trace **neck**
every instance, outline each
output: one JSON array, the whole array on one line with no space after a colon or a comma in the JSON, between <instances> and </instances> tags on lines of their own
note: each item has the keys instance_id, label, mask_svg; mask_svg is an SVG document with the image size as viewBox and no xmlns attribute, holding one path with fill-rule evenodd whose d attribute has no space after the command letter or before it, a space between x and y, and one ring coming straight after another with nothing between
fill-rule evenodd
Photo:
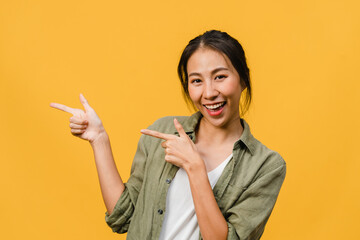
<instances>
[{"instance_id":1,"label":"neck","mask_svg":"<svg viewBox=\"0 0 360 240\"><path fill-rule=\"evenodd\" d=\"M203 117L200 122L197 132L197 138L207 142L211 145L216 144L222 144L227 142L231 142L234 143L241 137L243 130L243 128L240 121L240 116L238 115L232 119L226 126L222 126L222 127L215 126L210 123Z\"/></svg>"}]
</instances>

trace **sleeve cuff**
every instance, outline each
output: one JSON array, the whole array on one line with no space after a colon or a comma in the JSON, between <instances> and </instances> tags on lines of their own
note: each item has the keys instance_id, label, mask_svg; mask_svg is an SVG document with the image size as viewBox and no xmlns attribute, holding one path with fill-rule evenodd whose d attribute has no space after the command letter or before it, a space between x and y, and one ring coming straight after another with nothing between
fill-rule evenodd
<instances>
[{"instance_id":1,"label":"sleeve cuff","mask_svg":"<svg viewBox=\"0 0 360 240\"><path fill-rule=\"evenodd\" d=\"M122 233L123 233L127 232L134 209L134 207L131 201L129 191L127 187L125 187L125 188L119 199L116 204L111 214L110 215L107 211L105 214L105 220L109 227L112 228L113 232Z\"/></svg>"},{"instance_id":2,"label":"sleeve cuff","mask_svg":"<svg viewBox=\"0 0 360 240\"><path fill-rule=\"evenodd\" d=\"M236 240L240 239L236 232L235 228L234 227L231 223L227 222L228 227L228 231L227 238L229 240Z\"/></svg>"}]
</instances>

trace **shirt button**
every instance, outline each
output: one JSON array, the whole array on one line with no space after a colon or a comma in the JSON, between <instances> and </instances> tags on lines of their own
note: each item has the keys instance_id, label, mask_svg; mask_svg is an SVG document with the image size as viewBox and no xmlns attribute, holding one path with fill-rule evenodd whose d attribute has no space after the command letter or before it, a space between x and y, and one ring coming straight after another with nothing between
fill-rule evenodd
<instances>
[{"instance_id":1,"label":"shirt button","mask_svg":"<svg viewBox=\"0 0 360 240\"><path fill-rule=\"evenodd\" d=\"M189 137L192 141L193 137L191 134L188 134Z\"/></svg>"},{"instance_id":2,"label":"shirt button","mask_svg":"<svg viewBox=\"0 0 360 240\"><path fill-rule=\"evenodd\" d=\"M170 184L172 180L170 179L166 179L166 183L169 184Z\"/></svg>"},{"instance_id":3,"label":"shirt button","mask_svg":"<svg viewBox=\"0 0 360 240\"><path fill-rule=\"evenodd\" d=\"M158 214L161 215L163 214L163 210L162 209L158 209Z\"/></svg>"}]
</instances>

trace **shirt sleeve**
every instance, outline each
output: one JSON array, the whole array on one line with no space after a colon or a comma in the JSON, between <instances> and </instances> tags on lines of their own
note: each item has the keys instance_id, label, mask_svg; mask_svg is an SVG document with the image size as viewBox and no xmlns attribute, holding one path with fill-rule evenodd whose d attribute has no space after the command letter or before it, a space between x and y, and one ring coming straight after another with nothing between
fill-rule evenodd
<instances>
[{"instance_id":1,"label":"shirt sleeve","mask_svg":"<svg viewBox=\"0 0 360 240\"><path fill-rule=\"evenodd\" d=\"M227 239L236 240L234 239L247 240L256 240L260 238L264 230L265 226L274 206L286 173L286 163L281 159L280 164L278 164L274 167L268 170L266 173L259 177L251 184L247 188L236 202L233 207L228 210L225 215L228 225L228 235Z\"/></svg>"},{"instance_id":2,"label":"shirt sleeve","mask_svg":"<svg viewBox=\"0 0 360 240\"><path fill-rule=\"evenodd\" d=\"M111 229L112 228L113 232L122 233L127 232L130 224L137 200L143 181L146 164L146 159L148 154L146 146L146 140L147 136L141 135L131 169L131 174L129 180L125 183L125 187L124 191L121 195L114 208L111 214L106 213L105 220Z\"/></svg>"}]
</instances>

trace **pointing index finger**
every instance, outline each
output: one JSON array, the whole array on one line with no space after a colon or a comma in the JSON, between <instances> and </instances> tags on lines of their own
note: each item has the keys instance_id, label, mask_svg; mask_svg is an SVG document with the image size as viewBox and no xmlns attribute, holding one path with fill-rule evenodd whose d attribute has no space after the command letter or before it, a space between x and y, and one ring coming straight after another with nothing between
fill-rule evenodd
<instances>
[{"instance_id":1,"label":"pointing index finger","mask_svg":"<svg viewBox=\"0 0 360 240\"><path fill-rule=\"evenodd\" d=\"M56 103L50 103L50 106L57 109L70 113L74 115L75 115L75 109L72 108L62 104Z\"/></svg>"},{"instance_id":2,"label":"pointing index finger","mask_svg":"<svg viewBox=\"0 0 360 240\"><path fill-rule=\"evenodd\" d=\"M166 140L174 139L176 136L174 135L162 133L152 130L146 129L142 129L141 132L143 134L158 138Z\"/></svg>"}]
</instances>

